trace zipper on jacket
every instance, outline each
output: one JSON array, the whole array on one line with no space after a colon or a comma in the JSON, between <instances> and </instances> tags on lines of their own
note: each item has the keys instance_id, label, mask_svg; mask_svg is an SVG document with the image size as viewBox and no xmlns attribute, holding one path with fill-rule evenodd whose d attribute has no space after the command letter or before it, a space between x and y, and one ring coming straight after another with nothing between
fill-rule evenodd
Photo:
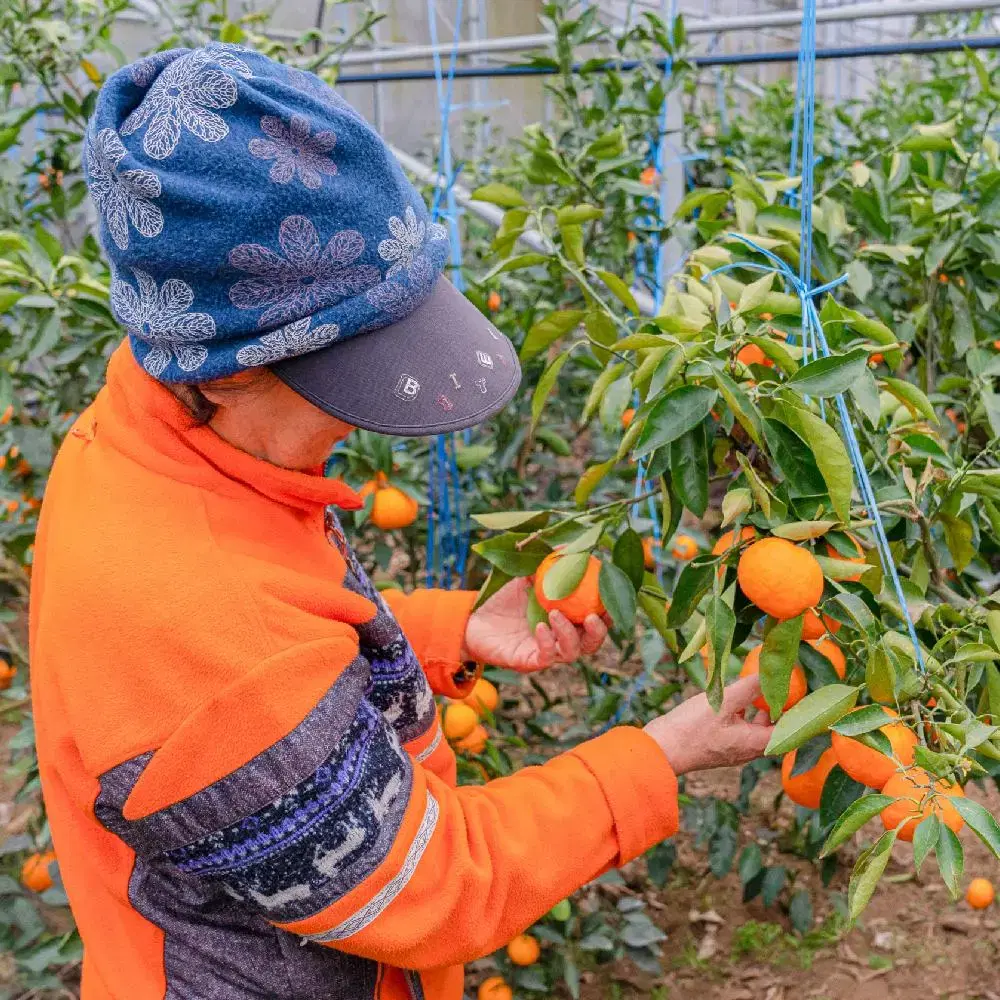
<instances>
[{"instance_id":1,"label":"zipper on jacket","mask_svg":"<svg viewBox=\"0 0 1000 1000\"><path fill-rule=\"evenodd\" d=\"M425 1000L425 995L418 971L405 970L404 975L408 988L411 1000Z\"/></svg>"}]
</instances>

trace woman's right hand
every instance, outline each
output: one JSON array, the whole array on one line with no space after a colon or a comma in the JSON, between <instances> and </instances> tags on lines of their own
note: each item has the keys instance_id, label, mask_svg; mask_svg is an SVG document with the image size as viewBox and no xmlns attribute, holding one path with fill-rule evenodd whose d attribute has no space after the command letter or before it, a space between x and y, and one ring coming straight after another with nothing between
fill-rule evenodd
<instances>
[{"instance_id":1,"label":"woman's right hand","mask_svg":"<svg viewBox=\"0 0 1000 1000\"><path fill-rule=\"evenodd\" d=\"M751 722L745 718L745 711L761 693L759 674L739 679L725 689L722 707L718 713L713 710L704 693L694 696L645 726L645 730L663 750L675 774L680 775L692 771L745 764L761 756L773 731L768 714L759 710Z\"/></svg>"}]
</instances>

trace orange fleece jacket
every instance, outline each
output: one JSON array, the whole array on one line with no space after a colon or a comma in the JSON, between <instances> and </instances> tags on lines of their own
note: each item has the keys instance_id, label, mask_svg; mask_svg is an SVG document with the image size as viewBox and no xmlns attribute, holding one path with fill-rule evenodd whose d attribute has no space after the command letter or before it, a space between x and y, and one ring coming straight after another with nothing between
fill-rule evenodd
<instances>
[{"instance_id":1,"label":"orange fleece jacket","mask_svg":"<svg viewBox=\"0 0 1000 1000\"><path fill-rule=\"evenodd\" d=\"M618 728L552 761L482 787L454 788L454 757L441 737L430 689L455 696L461 645L474 594L430 591L380 598L357 563L332 508L357 509L360 498L343 483L275 467L228 446L208 427L197 427L173 395L143 372L122 346L110 362L107 387L76 423L57 458L45 498L36 547L30 620L34 710L42 783L62 876L84 941L83 1000L115 1000L415 997L456 1000L462 996L461 963L496 949L607 867L626 863L677 829L676 780L662 752L642 730Z\"/></svg>"}]
</instances>

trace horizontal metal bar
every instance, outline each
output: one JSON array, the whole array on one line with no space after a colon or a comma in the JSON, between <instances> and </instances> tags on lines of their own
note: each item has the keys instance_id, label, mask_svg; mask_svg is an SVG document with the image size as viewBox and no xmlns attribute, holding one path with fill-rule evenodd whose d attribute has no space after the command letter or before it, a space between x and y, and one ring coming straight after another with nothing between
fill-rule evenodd
<instances>
[{"instance_id":1,"label":"horizontal metal bar","mask_svg":"<svg viewBox=\"0 0 1000 1000\"><path fill-rule=\"evenodd\" d=\"M449 54L454 50L460 56L507 52L521 52L542 48L551 48L555 40L551 34L540 33L487 39L461 41L456 48L452 43L437 45L406 45L348 52L340 61L341 66L429 59L436 54ZM881 19L906 16L923 16L940 13L957 13L1000 8L1000 0L876 0L878 1L817 10L817 23L832 23L876 18ZM799 26L802 20L802 10L789 10L702 19L684 18L688 36L721 34L725 32ZM295 39L303 33L286 29L269 29L265 34L280 39Z\"/></svg>"},{"instance_id":2,"label":"horizontal metal bar","mask_svg":"<svg viewBox=\"0 0 1000 1000\"><path fill-rule=\"evenodd\" d=\"M458 184L453 184L451 189L457 203L493 226L499 226L504 216L504 210L493 204L474 200L469 190ZM447 181L438 175L438 171L394 146L389 146L401 166L423 183L433 184L443 189L447 188ZM655 312L655 305L652 296L642 289L633 289L633 294L642 314L652 316ZM540 235L535 231L527 230L520 236L518 241L531 249L541 252L549 251Z\"/></svg>"},{"instance_id":3,"label":"horizontal metal bar","mask_svg":"<svg viewBox=\"0 0 1000 1000\"><path fill-rule=\"evenodd\" d=\"M1000 49L1000 35L992 36L970 36L953 39L939 39L859 46L848 46L818 49L815 56L819 60L851 59L913 54L917 55L959 51L963 49ZM694 56L689 61L700 67L798 62L798 49L767 52L755 52ZM459 67L454 70L455 78L491 78L553 75L559 71L554 67L542 66L510 65L512 66ZM404 70L359 74L341 74L336 81L337 85L402 81L435 80L434 70L408 69ZM627 71L633 70L645 64L638 60L611 60L601 67L606 70ZM661 59L652 62L663 69L671 60Z\"/></svg>"}]
</instances>

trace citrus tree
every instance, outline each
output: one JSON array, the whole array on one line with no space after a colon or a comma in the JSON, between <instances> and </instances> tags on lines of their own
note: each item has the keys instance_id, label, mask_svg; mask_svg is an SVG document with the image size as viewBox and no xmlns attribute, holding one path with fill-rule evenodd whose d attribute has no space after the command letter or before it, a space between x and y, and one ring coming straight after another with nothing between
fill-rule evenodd
<instances>
[{"instance_id":1,"label":"citrus tree","mask_svg":"<svg viewBox=\"0 0 1000 1000\"><path fill-rule=\"evenodd\" d=\"M533 322L521 344L521 360L546 359L531 400L531 427L543 425L551 399L576 407L580 429L600 422L593 457L572 491L575 506L484 514L476 520L499 533L475 547L492 568L488 591L515 576L533 575L537 617L557 606L576 612L605 608L621 645L631 643L637 616L718 705L728 674L760 670L764 694L761 706L777 722L769 753L785 756L785 791L813 810L821 853L830 854L871 820L883 831L856 864L850 887L850 914L857 917L871 897L895 840L915 840L917 866L932 852L953 894L963 876L959 828L965 824L997 854L1000 830L985 808L963 795L964 783L995 771L1000 742L993 721L1000 692L1000 615L991 594L996 548L991 510L1000 475L992 454L996 436L974 377L950 381L948 400L983 411L981 447L970 451L940 414L925 377L917 326L896 315L891 298L865 302L874 282L855 266L848 295L826 294L818 304L828 356L807 356L803 349L802 301L789 277L800 265L799 211L784 202L799 180L731 163L726 187L696 189L679 209L693 246L656 316L641 316L625 273L610 271L579 248L599 243L606 212L582 198L600 174L600 161L567 155L545 188L526 170L523 184L491 182L474 195L508 209L502 232L532 230L545 249L518 254L512 240L493 243L499 262L484 282L503 274L558 276L579 305L555 310ZM961 148L953 122L914 122L886 154L843 170L849 192L885 192L903 170L912 181L898 211L909 215L908 244L868 243L866 256L907 284L906 262L919 257L924 291L936 286L959 233L982 232L976 207L998 177L992 139ZM854 261L858 243L844 203L822 193L816 202L815 285L823 285ZM656 523L667 542L687 515L718 538L671 579L646 567L642 532ZM991 74L969 54L976 82L965 100L988 125L997 102ZM559 389L578 359L596 373L585 399ZM845 415L873 492L861 493L838 412ZM947 310L924 303L942 343L954 335L953 300ZM884 527L897 585L875 542ZM645 513L649 498L658 504L655 520ZM990 301L991 277L977 289Z\"/></svg>"}]
</instances>

